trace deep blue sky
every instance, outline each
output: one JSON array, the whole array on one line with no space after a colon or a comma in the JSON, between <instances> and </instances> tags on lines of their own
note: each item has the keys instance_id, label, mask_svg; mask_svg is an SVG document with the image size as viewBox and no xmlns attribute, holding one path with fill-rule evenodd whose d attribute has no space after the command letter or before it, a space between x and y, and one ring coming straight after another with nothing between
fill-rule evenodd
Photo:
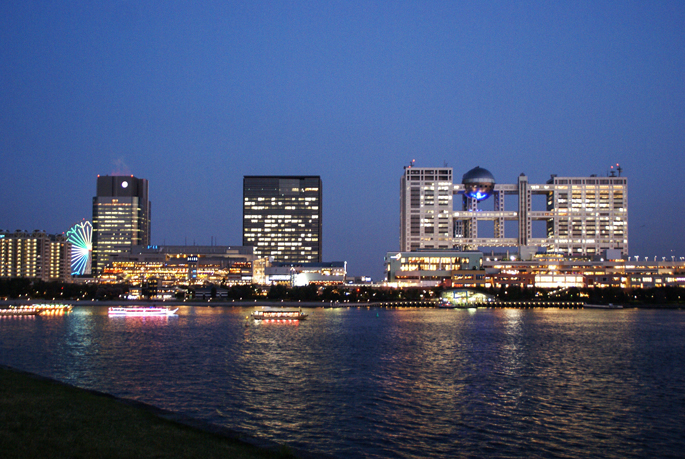
<instances>
[{"instance_id":1,"label":"deep blue sky","mask_svg":"<svg viewBox=\"0 0 685 459\"><path fill-rule=\"evenodd\" d=\"M153 207L152 238L154 244L210 243L213 236L219 245L241 245L243 175L321 175L323 182L324 260L347 260L350 274L381 276L384 252L399 249L399 181L405 165L415 158L417 167L452 166L457 178L476 165L490 169L499 183L514 183L522 171L532 183L542 183L553 173L563 177L606 173L611 164L620 163L629 179L629 242L631 255L685 256L685 1L493 2L366 1L360 2L196 2L184 1L36 2L27 0L0 2L0 228L62 232L83 218L90 219L97 174L127 172L149 180Z\"/></svg>"}]
</instances>

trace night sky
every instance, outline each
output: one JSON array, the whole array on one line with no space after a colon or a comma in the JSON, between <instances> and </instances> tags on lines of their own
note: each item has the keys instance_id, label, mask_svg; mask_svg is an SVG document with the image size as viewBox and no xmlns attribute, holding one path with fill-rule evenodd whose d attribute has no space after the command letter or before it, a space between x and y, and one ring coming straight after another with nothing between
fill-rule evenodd
<instances>
[{"instance_id":1,"label":"night sky","mask_svg":"<svg viewBox=\"0 0 685 459\"><path fill-rule=\"evenodd\" d=\"M403 169L413 158L419 167L453 167L457 179L476 165L490 170L499 183L515 183L521 172L533 183L544 183L551 175L574 176L605 175L612 164L620 163L629 181L629 246L631 255L685 257L685 1L494 2L382 1L340 2L198 2L182 1L35 2L26 0L0 2L0 228L61 233L84 218L90 220L97 175L125 173L149 180L152 205L152 243L242 245L242 176L247 175L321 175L323 183L323 261L348 261L349 274L381 277L384 253L399 248L399 184Z\"/></svg>"}]
</instances>

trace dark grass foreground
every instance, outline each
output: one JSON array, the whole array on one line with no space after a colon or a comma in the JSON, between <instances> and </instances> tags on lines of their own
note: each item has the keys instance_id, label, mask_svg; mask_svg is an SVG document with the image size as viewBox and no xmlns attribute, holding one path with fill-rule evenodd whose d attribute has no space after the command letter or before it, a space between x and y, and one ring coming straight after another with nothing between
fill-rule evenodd
<instances>
[{"instance_id":1,"label":"dark grass foreground","mask_svg":"<svg viewBox=\"0 0 685 459\"><path fill-rule=\"evenodd\" d=\"M5 458L149 458L254 458L321 457L321 455L294 451L267 441L241 437L236 433L218 426L214 426L140 403L118 399L109 395L81 389L0 365L0 457Z\"/></svg>"}]
</instances>

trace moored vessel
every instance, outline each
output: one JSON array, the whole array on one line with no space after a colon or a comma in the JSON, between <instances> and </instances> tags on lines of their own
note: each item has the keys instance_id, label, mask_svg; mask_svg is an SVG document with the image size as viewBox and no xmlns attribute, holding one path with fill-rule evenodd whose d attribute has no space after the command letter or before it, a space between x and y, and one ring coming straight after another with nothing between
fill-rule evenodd
<instances>
[{"instance_id":1,"label":"moored vessel","mask_svg":"<svg viewBox=\"0 0 685 459\"><path fill-rule=\"evenodd\" d=\"M73 306L69 304L54 303L46 303L44 304L34 304L28 306L43 311L65 311L65 312L73 310Z\"/></svg>"},{"instance_id":2,"label":"moored vessel","mask_svg":"<svg viewBox=\"0 0 685 459\"><path fill-rule=\"evenodd\" d=\"M254 320L275 321L299 321L307 319L308 314L304 313L300 310L294 309L263 309L252 312L251 315Z\"/></svg>"},{"instance_id":3,"label":"moored vessel","mask_svg":"<svg viewBox=\"0 0 685 459\"><path fill-rule=\"evenodd\" d=\"M437 308L442 309L452 309L463 308L463 306L458 305L455 303L448 300L450 299L442 298L437 304Z\"/></svg>"},{"instance_id":4,"label":"moored vessel","mask_svg":"<svg viewBox=\"0 0 685 459\"><path fill-rule=\"evenodd\" d=\"M584 303L583 308L594 309L623 309L623 305L615 305L611 303L605 305L599 304L585 304Z\"/></svg>"},{"instance_id":5,"label":"moored vessel","mask_svg":"<svg viewBox=\"0 0 685 459\"><path fill-rule=\"evenodd\" d=\"M73 306L68 304L56 303L37 303L35 304L28 304L17 306L15 306L19 309L33 309L37 310L41 312L53 314L56 313L63 313L72 312Z\"/></svg>"},{"instance_id":6,"label":"moored vessel","mask_svg":"<svg viewBox=\"0 0 685 459\"><path fill-rule=\"evenodd\" d=\"M21 308L13 307L5 308L0 309L0 316L34 316L38 315L42 312L38 309L27 307L19 307Z\"/></svg>"}]
</instances>

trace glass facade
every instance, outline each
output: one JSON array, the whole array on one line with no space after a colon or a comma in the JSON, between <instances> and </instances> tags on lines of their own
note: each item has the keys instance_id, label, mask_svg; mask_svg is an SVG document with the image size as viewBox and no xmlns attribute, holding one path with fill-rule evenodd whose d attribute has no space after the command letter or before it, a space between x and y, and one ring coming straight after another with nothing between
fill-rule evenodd
<instances>
[{"instance_id":1,"label":"glass facade","mask_svg":"<svg viewBox=\"0 0 685 459\"><path fill-rule=\"evenodd\" d=\"M322 185L320 176L245 176L243 186L243 246L253 246L256 258L270 257L279 262L322 262L322 223L321 219Z\"/></svg>"},{"instance_id":2,"label":"glass facade","mask_svg":"<svg viewBox=\"0 0 685 459\"><path fill-rule=\"evenodd\" d=\"M140 245L150 245L150 223L151 205L148 199L148 181L130 176L98 176L97 183L97 196L93 198L93 268L99 275L107 264L111 262L114 255L131 251L131 246Z\"/></svg>"}]
</instances>

